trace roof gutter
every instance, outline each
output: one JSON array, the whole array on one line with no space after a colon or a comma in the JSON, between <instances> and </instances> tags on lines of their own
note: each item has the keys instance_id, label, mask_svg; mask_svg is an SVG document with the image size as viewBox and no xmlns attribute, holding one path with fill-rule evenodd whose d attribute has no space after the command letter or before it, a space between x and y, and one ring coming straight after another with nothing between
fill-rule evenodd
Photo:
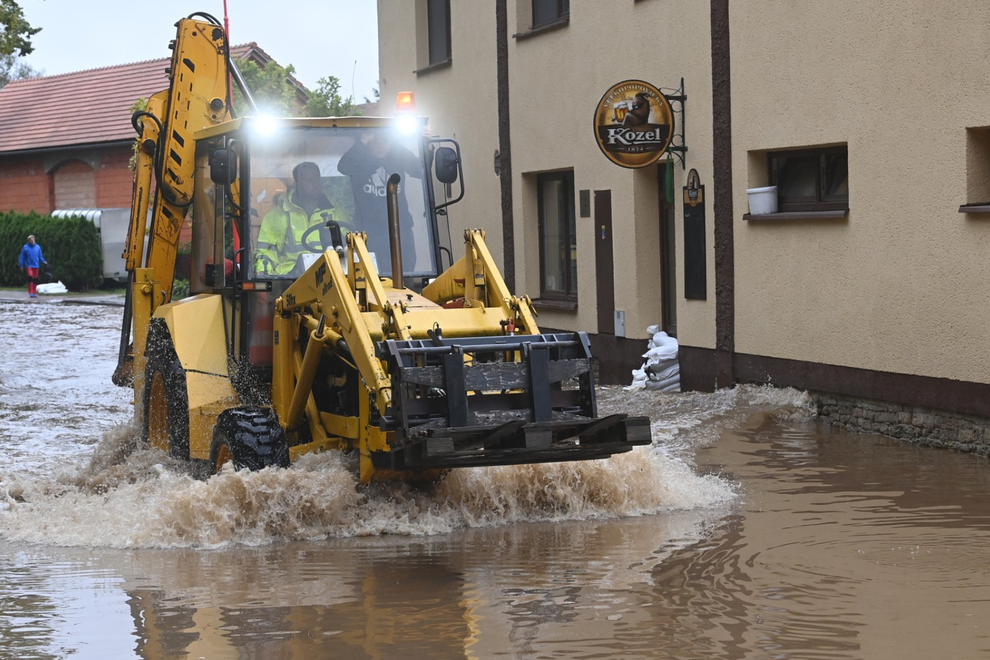
<instances>
[{"instance_id":1,"label":"roof gutter","mask_svg":"<svg viewBox=\"0 0 990 660\"><path fill-rule=\"evenodd\" d=\"M109 142L98 142L75 145L68 145L6 151L0 150L0 157L31 155L41 155L56 152L69 152L99 148L130 146L136 141L133 138Z\"/></svg>"}]
</instances>

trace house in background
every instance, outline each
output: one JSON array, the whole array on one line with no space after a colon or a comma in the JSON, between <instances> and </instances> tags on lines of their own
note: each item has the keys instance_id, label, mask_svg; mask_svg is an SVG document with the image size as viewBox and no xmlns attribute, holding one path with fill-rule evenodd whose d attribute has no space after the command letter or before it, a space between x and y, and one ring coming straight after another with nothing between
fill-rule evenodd
<instances>
[{"instance_id":1,"label":"house in background","mask_svg":"<svg viewBox=\"0 0 990 660\"><path fill-rule=\"evenodd\" d=\"M139 99L145 99L168 86L167 70L171 58L153 60L12 82L0 91L0 211L35 212L45 214L62 209L121 208L130 206L132 175L128 166L136 133L131 123L132 108ZM263 67L273 59L253 42L232 48L232 55L239 60L248 59ZM302 105L309 94L303 85L289 76Z\"/></svg>"}]
</instances>

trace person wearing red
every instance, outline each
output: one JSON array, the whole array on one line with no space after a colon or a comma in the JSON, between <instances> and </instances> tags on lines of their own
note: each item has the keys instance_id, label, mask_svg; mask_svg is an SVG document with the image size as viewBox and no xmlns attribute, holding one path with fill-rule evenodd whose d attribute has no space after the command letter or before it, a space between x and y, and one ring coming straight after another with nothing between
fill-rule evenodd
<instances>
[{"instance_id":1,"label":"person wearing red","mask_svg":"<svg viewBox=\"0 0 990 660\"><path fill-rule=\"evenodd\" d=\"M47 263L43 256L41 246L35 243L35 236L31 235L27 237L27 242L22 248L19 258L19 264L23 271L27 272L28 280L28 289L29 297L33 298L37 298L37 285L40 274L41 265Z\"/></svg>"}]
</instances>

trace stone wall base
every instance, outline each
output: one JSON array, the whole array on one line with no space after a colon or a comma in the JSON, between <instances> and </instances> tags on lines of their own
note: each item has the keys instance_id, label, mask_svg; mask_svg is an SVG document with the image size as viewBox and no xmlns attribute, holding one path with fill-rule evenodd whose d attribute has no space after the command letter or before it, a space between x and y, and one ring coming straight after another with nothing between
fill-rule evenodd
<instances>
[{"instance_id":1,"label":"stone wall base","mask_svg":"<svg viewBox=\"0 0 990 660\"><path fill-rule=\"evenodd\" d=\"M810 392L821 420L840 426L852 432L878 434L920 445L976 453L983 456L990 456L990 420L982 417L952 413L919 407L866 399L814 392Z\"/></svg>"}]
</instances>

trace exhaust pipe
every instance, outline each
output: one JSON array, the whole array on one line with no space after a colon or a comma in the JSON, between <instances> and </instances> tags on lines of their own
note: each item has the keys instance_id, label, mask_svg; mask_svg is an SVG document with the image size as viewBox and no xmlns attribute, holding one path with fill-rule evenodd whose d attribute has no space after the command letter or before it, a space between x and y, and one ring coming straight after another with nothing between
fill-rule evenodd
<instances>
[{"instance_id":1,"label":"exhaust pipe","mask_svg":"<svg viewBox=\"0 0 990 660\"><path fill-rule=\"evenodd\" d=\"M403 284L403 273L402 254L399 221L398 188L401 178L398 173L392 173L387 182L386 193L389 235L391 248L392 279L394 288L401 288Z\"/></svg>"}]
</instances>

